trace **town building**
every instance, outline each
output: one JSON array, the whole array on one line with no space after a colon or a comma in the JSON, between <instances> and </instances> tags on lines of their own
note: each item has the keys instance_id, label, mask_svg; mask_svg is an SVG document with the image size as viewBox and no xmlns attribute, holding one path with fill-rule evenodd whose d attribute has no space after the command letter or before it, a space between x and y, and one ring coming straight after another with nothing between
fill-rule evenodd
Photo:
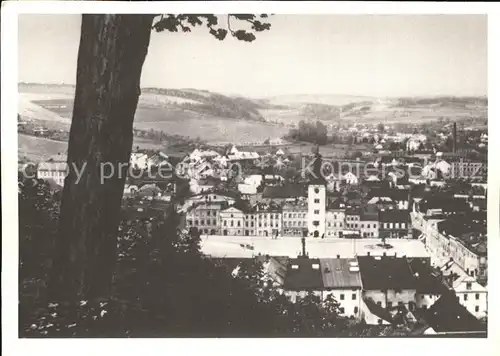
<instances>
[{"instance_id":1,"label":"town building","mask_svg":"<svg viewBox=\"0 0 500 356\"><path fill-rule=\"evenodd\" d=\"M220 223L220 228L223 235L236 236L244 236L244 231L245 213L242 211L234 207L229 207L229 208L219 211Z\"/></svg>"},{"instance_id":2,"label":"town building","mask_svg":"<svg viewBox=\"0 0 500 356\"><path fill-rule=\"evenodd\" d=\"M308 187L308 232L309 236L316 237L324 237L326 232L326 186L323 184L317 183L319 184L310 184Z\"/></svg>"},{"instance_id":3,"label":"town building","mask_svg":"<svg viewBox=\"0 0 500 356\"><path fill-rule=\"evenodd\" d=\"M186 216L186 224L188 228L194 227L198 229L201 233L206 234L214 235L220 233L219 224L219 214L221 210L222 206L221 204L209 203L204 204L194 205L187 211Z\"/></svg>"},{"instance_id":4,"label":"town building","mask_svg":"<svg viewBox=\"0 0 500 356\"><path fill-rule=\"evenodd\" d=\"M287 267L287 271L283 286L284 295L288 297L292 302L296 302L300 298L304 298L310 293L322 299L323 295L324 287L320 261L319 259L310 259L303 256L302 257L290 259Z\"/></svg>"},{"instance_id":5,"label":"town building","mask_svg":"<svg viewBox=\"0 0 500 356\"><path fill-rule=\"evenodd\" d=\"M282 208L283 214L282 220L283 228L283 236L290 236L303 237L307 232L308 212L307 205L307 201L296 201L298 202L284 204Z\"/></svg>"},{"instance_id":6,"label":"town building","mask_svg":"<svg viewBox=\"0 0 500 356\"><path fill-rule=\"evenodd\" d=\"M386 238L406 238L411 237L411 221L409 212L404 210L383 210L383 209L379 211L379 236Z\"/></svg>"},{"instance_id":7,"label":"town building","mask_svg":"<svg viewBox=\"0 0 500 356\"><path fill-rule=\"evenodd\" d=\"M362 284L357 260L353 258L349 259L343 258L332 258L328 259L320 259L320 266L322 274L324 291L323 294L323 299L326 299L330 294L339 304L340 315L356 318L360 318L361 294Z\"/></svg>"},{"instance_id":8,"label":"town building","mask_svg":"<svg viewBox=\"0 0 500 356\"><path fill-rule=\"evenodd\" d=\"M390 312L392 308L402 307L407 309L411 312L415 310L416 306L416 291L417 287L415 277L409 267L408 260L404 257L380 256L376 257L370 256L359 256L357 257L362 283L362 298L364 302L362 312L362 316L367 324L390 324L392 319Z\"/></svg>"},{"instance_id":9,"label":"town building","mask_svg":"<svg viewBox=\"0 0 500 356\"><path fill-rule=\"evenodd\" d=\"M67 155L63 154L59 154L49 158L47 161L39 163L37 169L37 178L45 180L52 180L58 185L62 187L64 184L65 179L68 173Z\"/></svg>"}]
</instances>

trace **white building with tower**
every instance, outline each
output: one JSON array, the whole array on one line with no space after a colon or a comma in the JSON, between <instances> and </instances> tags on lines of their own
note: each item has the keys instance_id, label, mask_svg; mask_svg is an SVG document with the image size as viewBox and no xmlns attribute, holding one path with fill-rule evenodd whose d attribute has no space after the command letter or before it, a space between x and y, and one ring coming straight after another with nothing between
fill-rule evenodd
<instances>
[{"instance_id":1,"label":"white building with tower","mask_svg":"<svg viewBox=\"0 0 500 356\"><path fill-rule=\"evenodd\" d=\"M312 237L324 237L326 230L326 185L319 183L311 183L308 187L308 235Z\"/></svg>"}]
</instances>

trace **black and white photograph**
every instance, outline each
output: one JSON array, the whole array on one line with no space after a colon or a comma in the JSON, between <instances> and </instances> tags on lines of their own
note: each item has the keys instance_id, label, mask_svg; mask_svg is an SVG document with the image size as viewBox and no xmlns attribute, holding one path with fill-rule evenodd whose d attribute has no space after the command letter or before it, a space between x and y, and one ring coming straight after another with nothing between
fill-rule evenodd
<instances>
[{"instance_id":1,"label":"black and white photograph","mask_svg":"<svg viewBox=\"0 0 500 356\"><path fill-rule=\"evenodd\" d=\"M219 12L199 14L176 12L163 5L164 12L18 12L16 23L17 92L1 104L11 106L9 118L2 114L2 141L7 137L17 145L17 200L12 186L1 183L13 200L2 208L19 235L8 235L16 244L18 278L17 305L8 307L18 316L17 339L110 338L488 338L488 200L499 209L498 192L488 179L488 146L492 130L488 131L488 14L283 13L271 10L248 13ZM17 110L17 134L6 130L5 121L13 122ZM9 161L2 142L2 161ZM10 162L16 159L15 151L9 152Z\"/></svg>"}]
</instances>

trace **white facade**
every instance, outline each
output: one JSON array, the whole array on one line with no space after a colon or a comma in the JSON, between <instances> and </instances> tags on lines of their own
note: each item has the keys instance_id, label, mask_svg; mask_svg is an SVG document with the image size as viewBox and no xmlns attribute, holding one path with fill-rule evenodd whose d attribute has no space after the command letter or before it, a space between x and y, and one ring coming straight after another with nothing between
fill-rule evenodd
<instances>
[{"instance_id":1,"label":"white facade","mask_svg":"<svg viewBox=\"0 0 500 356\"><path fill-rule=\"evenodd\" d=\"M343 177L344 181L345 179L346 184L353 185L357 185L359 180L357 176L351 172L347 172Z\"/></svg>"},{"instance_id":2,"label":"white facade","mask_svg":"<svg viewBox=\"0 0 500 356\"><path fill-rule=\"evenodd\" d=\"M37 177L44 180L51 179L55 181L59 186L64 186L64 181L66 177L68 172L68 168L67 163L63 162L43 162L38 165L37 172Z\"/></svg>"},{"instance_id":3,"label":"white facade","mask_svg":"<svg viewBox=\"0 0 500 356\"><path fill-rule=\"evenodd\" d=\"M312 184L308 186L308 235L312 237L322 237L326 232L326 187L321 184Z\"/></svg>"},{"instance_id":4,"label":"white facade","mask_svg":"<svg viewBox=\"0 0 500 356\"><path fill-rule=\"evenodd\" d=\"M481 318L487 315L487 310L488 306L487 301L487 289L479 284L473 277L467 277L460 281L460 283L455 283L453 287L457 296L459 299L460 304L467 308L468 311L477 318Z\"/></svg>"},{"instance_id":5,"label":"white facade","mask_svg":"<svg viewBox=\"0 0 500 356\"><path fill-rule=\"evenodd\" d=\"M326 236L329 237L337 238L341 235L338 233L345 229L345 210L328 210L326 213Z\"/></svg>"},{"instance_id":6,"label":"white facade","mask_svg":"<svg viewBox=\"0 0 500 356\"><path fill-rule=\"evenodd\" d=\"M244 228L245 214L240 210L234 207L229 208L219 212L220 224L220 228L223 235L238 236L244 236Z\"/></svg>"}]
</instances>

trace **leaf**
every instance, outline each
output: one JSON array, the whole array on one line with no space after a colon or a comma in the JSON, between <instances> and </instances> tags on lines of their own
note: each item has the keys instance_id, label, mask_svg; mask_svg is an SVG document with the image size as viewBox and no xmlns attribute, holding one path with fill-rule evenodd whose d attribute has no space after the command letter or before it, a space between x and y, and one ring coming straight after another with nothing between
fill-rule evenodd
<instances>
[{"instance_id":1,"label":"leaf","mask_svg":"<svg viewBox=\"0 0 500 356\"><path fill-rule=\"evenodd\" d=\"M231 14L228 16L232 16L236 18L237 19L246 21L250 21L254 19L255 17L255 15L251 14Z\"/></svg>"},{"instance_id":2,"label":"leaf","mask_svg":"<svg viewBox=\"0 0 500 356\"><path fill-rule=\"evenodd\" d=\"M249 32L247 32L244 30L238 30L233 33L233 36L240 40L248 42L252 42L256 38L254 34Z\"/></svg>"}]
</instances>

